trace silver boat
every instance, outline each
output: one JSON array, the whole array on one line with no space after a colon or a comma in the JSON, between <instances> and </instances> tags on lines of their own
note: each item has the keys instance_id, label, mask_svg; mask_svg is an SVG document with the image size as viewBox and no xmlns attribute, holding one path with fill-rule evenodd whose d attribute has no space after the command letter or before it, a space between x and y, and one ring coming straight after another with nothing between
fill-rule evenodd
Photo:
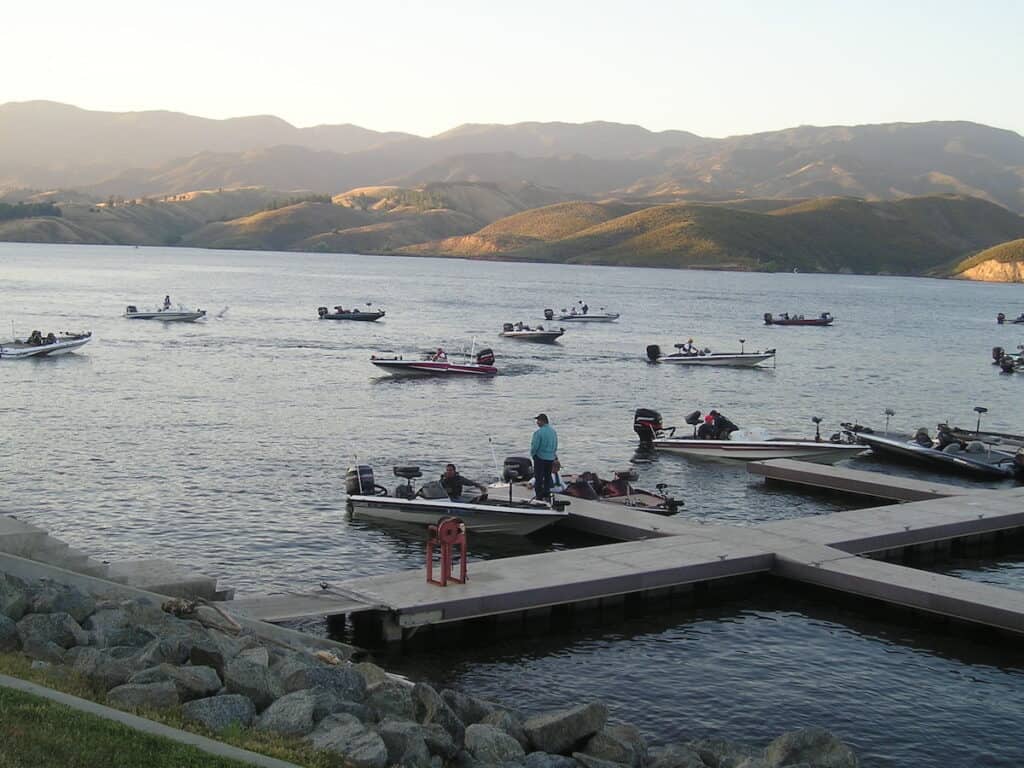
<instances>
[{"instance_id":1,"label":"silver boat","mask_svg":"<svg viewBox=\"0 0 1024 768\"><path fill-rule=\"evenodd\" d=\"M7 341L0 341L0 359L22 359L32 357L51 357L70 353L89 342L92 337L91 332L77 333L63 332L59 334L48 333L45 337L37 329L26 339L15 339Z\"/></svg>"},{"instance_id":2,"label":"silver boat","mask_svg":"<svg viewBox=\"0 0 1024 768\"><path fill-rule=\"evenodd\" d=\"M674 344L678 352L663 355L660 346L656 344L648 345L646 351L648 360L653 363L662 363L693 366L712 366L753 367L771 359L774 364L776 353L776 349L768 349L764 351L746 352L742 346L745 340L741 340L741 352L712 352L709 348L699 349L693 348L690 343L680 344Z\"/></svg>"}]
</instances>

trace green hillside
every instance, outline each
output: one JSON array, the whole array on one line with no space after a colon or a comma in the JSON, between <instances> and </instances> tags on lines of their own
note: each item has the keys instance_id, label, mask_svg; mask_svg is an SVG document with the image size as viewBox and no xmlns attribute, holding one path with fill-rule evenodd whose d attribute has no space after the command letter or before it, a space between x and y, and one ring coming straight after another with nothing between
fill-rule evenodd
<instances>
[{"instance_id":1,"label":"green hillside","mask_svg":"<svg viewBox=\"0 0 1024 768\"><path fill-rule=\"evenodd\" d=\"M1002 243L988 248L957 264L953 271L955 273L963 272L985 262L991 261L999 263L1024 262L1024 238Z\"/></svg>"},{"instance_id":2,"label":"green hillside","mask_svg":"<svg viewBox=\"0 0 1024 768\"><path fill-rule=\"evenodd\" d=\"M830 198L807 201L763 213L720 205L681 203L648 207L580 228L588 208L571 205L552 206L499 221L476 234L403 249L407 253L604 264L692 268L919 274L984 247L1024 235L1024 218L998 206L973 198L939 196L880 203L848 198ZM505 235L507 248L496 248L495 235Z\"/></svg>"}]
</instances>

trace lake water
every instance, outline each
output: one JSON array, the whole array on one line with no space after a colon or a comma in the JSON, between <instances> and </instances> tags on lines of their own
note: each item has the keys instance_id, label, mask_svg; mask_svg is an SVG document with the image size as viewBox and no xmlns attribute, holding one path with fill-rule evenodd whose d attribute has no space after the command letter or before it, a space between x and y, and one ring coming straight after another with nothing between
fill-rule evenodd
<instances>
[{"instance_id":1,"label":"lake water","mask_svg":"<svg viewBox=\"0 0 1024 768\"><path fill-rule=\"evenodd\" d=\"M663 481L686 500L683 517L736 525L849 509L850 502L765 489L740 468L637 454L631 423L635 407L654 407L673 425L691 410L717 408L738 424L809 437L817 414L827 435L846 419L881 427L885 408L894 408L893 428L904 433L942 420L973 427L975 405L987 406L983 427L1024 433L1024 375L1002 375L990 362L990 349L1024 343L1023 327L994 323L997 311L1014 317L1024 309L1024 286L904 278L792 274L743 274L358 256L119 247L0 244L0 333L88 329L96 338L76 356L0 363L0 513L12 513L105 560L164 557L186 561L246 595L313 588L318 582L422 566L422 536L348 520L344 513L344 469L354 462L372 464L390 486L392 464L420 464L429 477L453 460L466 476L490 479L504 456L526 454L536 412L550 414L566 471L637 468L647 487ZM763 742L788 729L816 723L836 731L872 766L1014 766L1023 762L1024 662L1018 645L962 638L859 614L780 587L712 608L673 612L617 626L394 661L405 671L534 710L604 697L618 718L638 723L654 742L712 735ZM492 346L502 373L491 380L392 380L367 362L375 351L409 355L428 348L466 349ZM717 350L778 348L776 369L679 369L645 363L644 346L690 339ZM573 326L555 347L498 339L501 322L543 322L542 309L567 307L579 299L623 314L618 324ZM124 305L155 306L168 292L174 300L211 311L205 324L164 324L123 320ZM556 531L530 542L470 542L474 558L591 544ZM1024 588L1023 557L955 569L955 574ZM315 307L371 302L389 312L376 324L319 322ZM832 328L765 328L765 311L836 315ZM904 472L865 458L849 466Z\"/></svg>"}]
</instances>

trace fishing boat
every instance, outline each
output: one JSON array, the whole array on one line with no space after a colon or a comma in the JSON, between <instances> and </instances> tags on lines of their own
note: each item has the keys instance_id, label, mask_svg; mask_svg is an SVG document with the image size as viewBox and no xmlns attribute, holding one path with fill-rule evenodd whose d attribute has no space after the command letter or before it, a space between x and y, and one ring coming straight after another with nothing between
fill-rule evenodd
<instances>
[{"instance_id":1,"label":"fishing boat","mask_svg":"<svg viewBox=\"0 0 1024 768\"><path fill-rule=\"evenodd\" d=\"M397 466L393 468L394 476L406 480L391 492L376 483L372 468L366 464L349 468L346 477L346 488L349 508L354 516L406 524L429 525L444 517L456 516L464 522L468 531L485 534L526 536L566 518L568 501L555 500L551 503L534 500L521 499L485 492L472 496L450 499L439 482L426 482L417 489L411 483L423 475L418 466ZM512 487L506 483L502 490Z\"/></svg>"},{"instance_id":2,"label":"fishing boat","mask_svg":"<svg viewBox=\"0 0 1024 768\"><path fill-rule=\"evenodd\" d=\"M643 446L686 456L728 460L751 461L785 458L804 460L815 463L828 464L865 452L865 447L852 442L838 434L827 440L822 439L820 433L821 417L812 417L816 432L814 439L775 437L760 429L741 429L716 411L712 411L703 419L700 411L693 411L685 417L685 422L694 428L691 436L676 436L676 427L664 427L660 413L651 409L638 408L634 416L634 429Z\"/></svg>"},{"instance_id":3,"label":"fishing boat","mask_svg":"<svg viewBox=\"0 0 1024 768\"><path fill-rule=\"evenodd\" d=\"M1007 319L1007 316L1002 312L997 313L997 323L1000 324L1010 323L1013 324L1024 324L1024 313L1022 313L1017 317L1013 319Z\"/></svg>"},{"instance_id":4,"label":"fishing boat","mask_svg":"<svg viewBox=\"0 0 1024 768\"><path fill-rule=\"evenodd\" d=\"M21 359L33 357L52 357L70 353L81 347L90 341L92 337L92 332L73 333L63 332L58 334L50 333L43 335L39 330L35 330L25 339L16 338L0 342L0 359Z\"/></svg>"},{"instance_id":5,"label":"fishing boat","mask_svg":"<svg viewBox=\"0 0 1024 768\"><path fill-rule=\"evenodd\" d=\"M954 441L965 442L976 440L1006 450L1011 450L1024 447L1024 435L976 430L969 430L950 426L941 422L937 427L940 438L944 432Z\"/></svg>"},{"instance_id":6,"label":"fishing boat","mask_svg":"<svg viewBox=\"0 0 1024 768\"><path fill-rule=\"evenodd\" d=\"M327 307L321 305L317 310L319 319L324 320L340 320L372 322L384 317L386 313L384 310L371 310L345 309L340 305L336 305L333 312L329 311ZM368 302L367 306L372 306Z\"/></svg>"},{"instance_id":7,"label":"fishing boat","mask_svg":"<svg viewBox=\"0 0 1024 768\"><path fill-rule=\"evenodd\" d=\"M499 371L493 364L495 359L493 351L489 348L483 349L474 356L470 353L463 362L453 362L441 347L434 352L425 353L420 359L406 359L402 356L390 357L371 356L370 362L377 367L394 376L409 377L461 375L483 377L496 375Z\"/></svg>"},{"instance_id":8,"label":"fishing boat","mask_svg":"<svg viewBox=\"0 0 1024 768\"><path fill-rule=\"evenodd\" d=\"M514 323L504 323L503 328L499 335L501 337L528 341L550 343L555 341L564 334L564 328L552 329L546 329L540 325L535 328L526 325L521 322Z\"/></svg>"},{"instance_id":9,"label":"fishing boat","mask_svg":"<svg viewBox=\"0 0 1024 768\"><path fill-rule=\"evenodd\" d=\"M201 309L192 309L179 305L176 309L172 305L168 295L164 300L163 305L156 309L140 309L135 305L128 305L123 316L128 319L141 320L158 320L164 322L193 322L206 317L206 311Z\"/></svg>"},{"instance_id":10,"label":"fishing boat","mask_svg":"<svg viewBox=\"0 0 1024 768\"><path fill-rule=\"evenodd\" d=\"M544 318L549 321L557 319L566 322L593 323L602 322L607 323L619 320L620 314L608 312L602 306L598 312L590 312L588 305L580 303L582 307L578 310L576 304L569 309L562 308L557 315L554 310L549 308L544 310Z\"/></svg>"},{"instance_id":11,"label":"fishing boat","mask_svg":"<svg viewBox=\"0 0 1024 768\"><path fill-rule=\"evenodd\" d=\"M806 317L803 315L791 315L788 313L784 313L778 316L766 312L763 316L765 325L796 326L830 326L834 321L834 317L828 312L823 312L817 317Z\"/></svg>"},{"instance_id":12,"label":"fishing boat","mask_svg":"<svg viewBox=\"0 0 1024 768\"><path fill-rule=\"evenodd\" d=\"M1018 345L1016 354L1006 351L1003 347L999 346L993 347L992 352L993 364L998 365L1003 373L1013 373L1019 370L1024 370L1024 345Z\"/></svg>"},{"instance_id":13,"label":"fishing boat","mask_svg":"<svg viewBox=\"0 0 1024 768\"><path fill-rule=\"evenodd\" d=\"M646 351L649 362L697 366L716 366L753 367L769 360L775 361L776 349L746 353L744 347L745 339L740 339L741 347L740 352L714 352L709 348L700 349L694 346L691 338L688 342L675 344L676 352L663 356L660 346L655 344L648 345Z\"/></svg>"},{"instance_id":14,"label":"fishing boat","mask_svg":"<svg viewBox=\"0 0 1024 768\"><path fill-rule=\"evenodd\" d=\"M998 449L980 440L961 441L940 430L938 438L934 440L923 427L910 439L893 437L876 433L871 429L858 424L844 423L843 428L856 441L871 448L873 454L879 458L926 465L936 471L963 475L979 479L1002 479L1015 477L1024 480L1024 449L1019 449L1014 453Z\"/></svg>"},{"instance_id":15,"label":"fishing boat","mask_svg":"<svg viewBox=\"0 0 1024 768\"><path fill-rule=\"evenodd\" d=\"M684 504L683 500L673 498L665 493L666 484L658 484L655 492L633 485L639 478L635 469L614 471L612 480L601 479L597 473L587 472L555 476L552 491L556 497L562 496L574 500L585 500L633 508L647 512L664 515L674 515ZM529 498L533 493L533 469L531 460L526 457L507 457L504 462L502 476L505 482L489 486L504 494L509 484L513 486L512 495L516 498Z\"/></svg>"}]
</instances>

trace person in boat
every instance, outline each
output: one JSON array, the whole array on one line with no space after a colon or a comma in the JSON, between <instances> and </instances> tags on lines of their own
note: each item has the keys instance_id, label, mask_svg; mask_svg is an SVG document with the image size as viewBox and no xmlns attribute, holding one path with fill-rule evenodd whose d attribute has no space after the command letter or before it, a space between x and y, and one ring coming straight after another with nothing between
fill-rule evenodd
<instances>
[{"instance_id":1,"label":"person in boat","mask_svg":"<svg viewBox=\"0 0 1024 768\"><path fill-rule=\"evenodd\" d=\"M167 310L171 309L171 301L169 295L165 295L163 302L163 310Z\"/></svg>"},{"instance_id":2,"label":"person in boat","mask_svg":"<svg viewBox=\"0 0 1024 768\"><path fill-rule=\"evenodd\" d=\"M57 342L57 339L54 333L52 331L47 334L45 341L46 344L53 344Z\"/></svg>"},{"instance_id":3,"label":"person in boat","mask_svg":"<svg viewBox=\"0 0 1024 768\"><path fill-rule=\"evenodd\" d=\"M481 493L477 497L477 499L482 499L487 497L487 488L483 485L477 482L465 478L458 473L456 466L452 463L448 463L439 481L450 499L454 501L462 499L464 487L471 486L479 489Z\"/></svg>"},{"instance_id":4,"label":"person in boat","mask_svg":"<svg viewBox=\"0 0 1024 768\"><path fill-rule=\"evenodd\" d=\"M443 362L447 361L447 357L446 353L443 348L438 347L432 358L432 361L437 362Z\"/></svg>"},{"instance_id":5,"label":"person in boat","mask_svg":"<svg viewBox=\"0 0 1024 768\"><path fill-rule=\"evenodd\" d=\"M587 315L588 311L589 308L587 304L583 303L582 306L582 314Z\"/></svg>"},{"instance_id":6,"label":"person in boat","mask_svg":"<svg viewBox=\"0 0 1024 768\"><path fill-rule=\"evenodd\" d=\"M33 330L27 340L27 344L33 346L38 346L42 345L43 341L42 335L39 330Z\"/></svg>"},{"instance_id":7,"label":"person in boat","mask_svg":"<svg viewBox=\"0 0 1024 768\"><path fill-rule=\"evenodd\" d=\"M573 306L571 309L571 310L570 314L574 316L578 314L576 307L577 306Z\"/></svg>"},{"instance_id":8,"label":"person in boat","mask_svg":"<svg viewBox=\"0 0 1024 768\"><path fill-rule=\"evenodd\" d=\"M515 330L518 331L523 331L524 329L524 325L522 321L518 321L515 325Z\"/></svg>"},{"instance_id":9,"label":"person in boat","mask_svg":"<svg viewBox=\"0 0 1024 768\"><path fill-rule=\"evenodd\" d=\"M698 354L698 350L693 344L693 340L691 337L680 349L681 353L686 356L695 356Z\"/></svg>"},{"instance_id":10,"label":"person in boat","mask_svg":"<svg viewBox=\"0 0 1024 768\"><path fill-rule=\"evenodd\" d=\"M538 500L550 500L552 470L554 462L557 458L558 441L556 432L550 425L547 414L541 413L534 417L538 427L533 434L531 442L530 455L533 461L535 481L535 495Z\"/></svg>"}]
</instances>

